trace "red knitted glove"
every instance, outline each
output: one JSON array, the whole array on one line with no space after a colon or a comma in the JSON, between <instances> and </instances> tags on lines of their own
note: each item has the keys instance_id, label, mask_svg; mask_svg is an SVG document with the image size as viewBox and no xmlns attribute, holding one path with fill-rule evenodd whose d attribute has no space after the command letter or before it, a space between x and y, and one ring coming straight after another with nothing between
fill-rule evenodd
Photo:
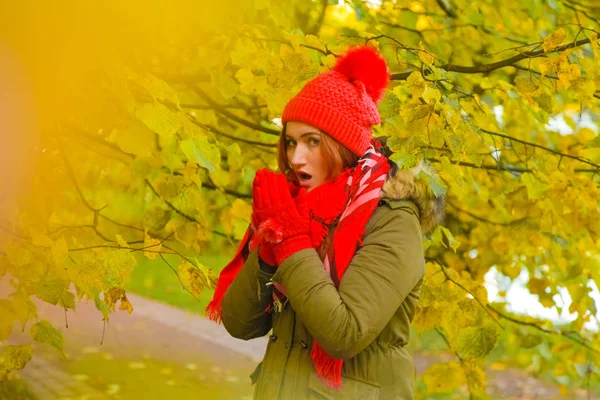
<instances>
[{"instance_id":1,"label":"red knitted glove","mask_svg":"<svg viewBox=\"0 0 600 400\"><path fill-rule=\"evenodd\" d=\"M291 196L285 176L264 169L258 171L253 186L254 209L253 222L258 229L258 233L262 240L273 244L273 252L278 266L291 255L298 251L312 247L309 235L309 214L305 190L301 188L294 202Z\"/></svg>"},{"instance_id":2,"label":"red knitted glove","mask_svg":"<svg viewBox=\"0 0 600 400\"><path fill-rule=\"evenodd\" d=\"M256 190L256 177L253 186L253 190L252 194L253 200L252 208L251 225L253 230L257 236L260 241L258 245L258 250L259 258L266 264L273 267L277 267L277 262L274 255L273 250L273 245L265 240L260 235L259 230L259 226L260 222L257 215L257 196L259 196Z\"/></svg>"}]
</instances>

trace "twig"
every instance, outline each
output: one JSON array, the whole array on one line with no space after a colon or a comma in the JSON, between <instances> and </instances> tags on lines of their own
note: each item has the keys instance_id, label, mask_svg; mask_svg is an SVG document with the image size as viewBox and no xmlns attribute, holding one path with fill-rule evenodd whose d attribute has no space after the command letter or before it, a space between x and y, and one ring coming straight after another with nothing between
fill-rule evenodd
<instances>
[{"instance_id":1,"label":"twig","mask_svg":"<svg viewBox=\"0 0 600 400\"><path fill-rule=\"evenodd\" d=\"M505 314L488 304L487 308L491 310L501 317L509 321L514 323L531 327L541 332L552 335L560 336L568 339L580 345L597 354L600 354L600 351L596 349L589 344L585 341L581 341L576 339L571 336L564 333L565 332L551 330L544 328L533 322L523 321Z\"/></svg>"},{"instance_id":2,"label":"twig","mask_svg":"<svg viewBox=\"0 0 600 400\"><path fill-rule=\"evenodd\" d=\"M553 50L547 53L543 50L530 51L524 52L504 60L492 63L473 66L458 65L452 64L447 64L436 67L449 72L455 72L467 74L486 73L502 68L513 65L523 59L540 57L544 55L563 51L568 49L578 47L590 43L590 38L582 39L557 47ZM398 73L390 75L392 80L406 80L413 71L407 71L409 72Z\"/></svg>"},{"instance_id":3,"label":"twig","mask_svg":"<svg viewBox=\"0 0 600 400\"><path fill-rule=\"evenodd\" d=\"M469 290L462 285L451 277L450 276L447 270L448 268L443 262L437 259L433 258L427 258L427 260L435 262L439 265L447 280L452 282L475 299L477 302L492 319L498 324L501 329L505 329L503 325L487 310L485 305Z\"/></svg>"},{"instance_id":4,"label":"twig","mask_svg":"<svg viewBox=\"0 0 600 400\"><path fill-rule=\"evenodd\" d=\"M508 222L499 222L488 220L484 218L478 216L466 210L461 209L452 203L448 202L447 204L458 211L475 219L481 222L488 223L493 225L502 226L511 226L519 224L527 220L529 217L525 217Z\"/></svg>"},{"instance_id":5,"label":"twig","mask_svg":"<svg viewBox=\"0 0 600 400\"><path fill-rule=\"evenodd\" d=\"M485 129L481 129L481 131L493 136L501 137L513 141L529 146L541 149L559 156L568 158L576 160L583 163L600 169L600 164L596 164L590 161L580 157L567 154L551 149L547 147L530 142L512 137L501 133L490 131Z\"/></svg>"},{"instance_id":6,"label":"twig","mask_svg":"<svg viewBox=\"0 0 600 400\"><path fill-rule=\"evenodd\" d=\"M162 259L168 266L171 269L178 279L183 289L187 291L189 293L199 302L201 302L201 300L191 291L185 286L178 273L170 264L162 254L159 255Z\"/></svg>"},{"instance_id":7,"label":"twig","mask_svg":"<svg viewBox=\"0 0 600 400\"><path fill-rule=\"evenodd\" d=\"M455 11L450 8L450 5L446 4L445 0L436 0L436 2L440 8L441 8L448 17L453 18L457 18Z\"/></svg>"},{"instance_id":8,"label":"twig","mask_svg":"<svg viewBox=\"0 0 600 400\"><path fill-rule=\"evenodd\" d=\"M280 131L276 129L268 128L256 123L249 121L237 116L229 111L225 108L220 105L210 98L206 93L196 86L192 86L192 89L205 101L214 109L218 112L226 117L231 119L240 124L248 127L252 129L276 136L280 136Z\"/></svg>"}]
</instances>

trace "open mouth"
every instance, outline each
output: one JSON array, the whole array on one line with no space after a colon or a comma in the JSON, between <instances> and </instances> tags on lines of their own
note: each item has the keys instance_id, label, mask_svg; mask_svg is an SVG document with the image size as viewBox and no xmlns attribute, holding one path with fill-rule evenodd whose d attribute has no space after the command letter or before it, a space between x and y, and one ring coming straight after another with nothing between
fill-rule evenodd
<instances>
[{"instance_id":1,"label":"open mouth","mask_svg":"<svg viewBox=\"0 0 600 400\"><path fill-rule=\"evenodd\" d=\"M304 172L298 172L297 175L300 182L305 182L311 179L312 177L311 175Z\"/></svg>"}]
</instances>

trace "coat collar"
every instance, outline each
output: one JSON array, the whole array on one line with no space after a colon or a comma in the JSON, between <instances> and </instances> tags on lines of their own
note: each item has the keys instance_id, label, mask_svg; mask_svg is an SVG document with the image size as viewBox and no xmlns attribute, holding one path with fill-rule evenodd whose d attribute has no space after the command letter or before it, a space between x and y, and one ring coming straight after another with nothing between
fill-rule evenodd
<instances>
[{"instance_id":1,"label":"coat collar","mask_svg":"<svg viewBox=\"0 0 600 400\"><path fill-rule=\"evenodd\" d=\"M445 193L437 196L433 193L428 182L434 179L439 180L440 178L431 166L424 164L421 164L411 169L398 170L390 173L384 185L380 194L380 198L385 201L402 200L408 200L414 203L419 209L421 229L423 233L431 232L436 226L442 223L445 215L444 211L446 199Z\"/></svg>"}]
</instances>

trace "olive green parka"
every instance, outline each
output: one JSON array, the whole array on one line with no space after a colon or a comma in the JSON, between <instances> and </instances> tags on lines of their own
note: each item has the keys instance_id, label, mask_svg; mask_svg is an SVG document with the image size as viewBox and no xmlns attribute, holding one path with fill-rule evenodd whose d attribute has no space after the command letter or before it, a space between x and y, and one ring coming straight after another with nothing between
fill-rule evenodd
<instances>
[{"instance_id":1,"label":"olive green parka","mask_svg":"<svg viewBox=\"0 0 600 400\"><path fill-rule=\"evenodd\" d=\"M225 294L222 304L222 318L225 328L234 337L247 340L270 334L265 356L253 374L255 399L399 399L406 400L413 399L414 368L412 358L405 348L409 339L410 325L419 297L425 266L423 251L422 234L434 228L443 218L444 197L434 197L426 183L417 179L415 171L403 170L388 178L381 193L381 201L366 226L362 245L358 248L337 289L326 271L315 249L306 249L293 254L279 266L274 274L260 265L256 250L250 253L243 267ZM341 390L328 388L317 375L310 356L314 339L331 357L344 359ZM288 301L281 312L266 313L265 310L272 301L272 285L267 285L271 281L280 283L286 288Z\"/></svg>"}]
</instances>

